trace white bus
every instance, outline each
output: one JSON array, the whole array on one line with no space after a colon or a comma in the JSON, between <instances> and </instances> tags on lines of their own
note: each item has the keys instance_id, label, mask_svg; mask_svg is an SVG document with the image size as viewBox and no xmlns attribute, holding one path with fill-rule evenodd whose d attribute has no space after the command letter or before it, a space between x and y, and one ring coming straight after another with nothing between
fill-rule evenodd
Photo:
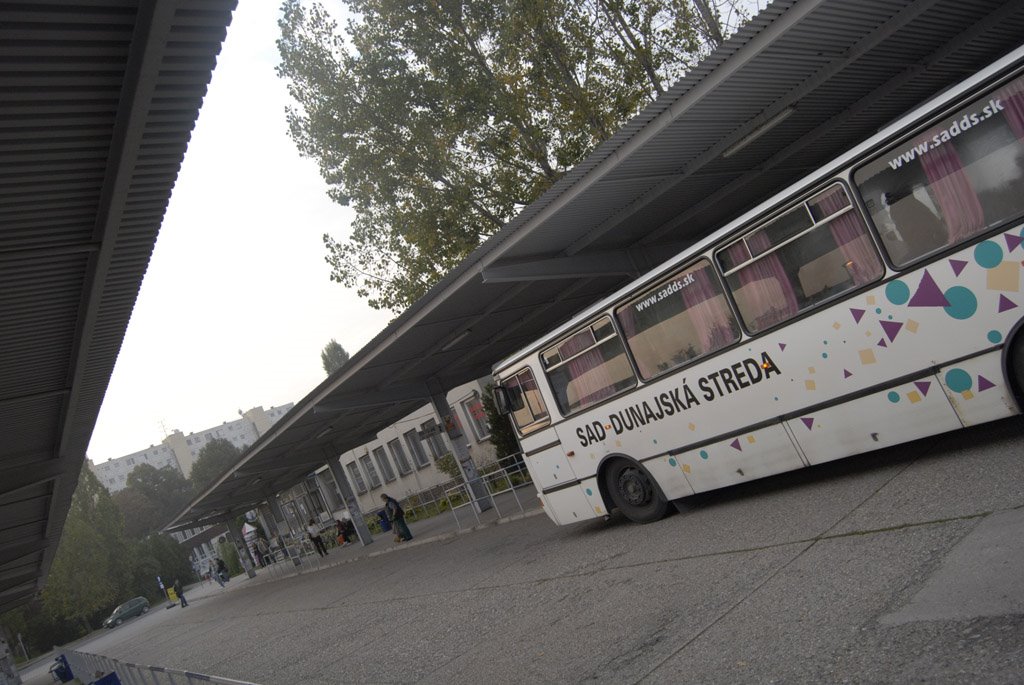
<instances>
[{"instance_id":1,"label":"white bus","mask_svg":"<svg viewBox=\"0 0 1024 685\"><path fill-rule=\"evenodd\" d=\"M1024 399L1024 295L1021 291L1024 208L1024 47L898 120L842 157L785 190L494 367L496 402L512 416L526 461L547 513L558 525L604 516L617 508L632 521L647 522L664 516L667 501L1019 413Z\"/></svg>"}]
</instances>

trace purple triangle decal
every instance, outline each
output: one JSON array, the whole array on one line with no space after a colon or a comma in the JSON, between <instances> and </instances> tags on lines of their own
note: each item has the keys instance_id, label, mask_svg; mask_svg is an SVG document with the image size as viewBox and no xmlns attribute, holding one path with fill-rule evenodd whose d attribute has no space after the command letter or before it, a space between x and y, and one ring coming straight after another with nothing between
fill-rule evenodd
<instances>
[{"instance_id":1,"label":"purple triangle decal","mask_svg":"<svg viewBox=\"0 0 1024 685\"><path fill-rule=\"evenodd\" d=\"M922 394L922 395L927 396L931 383L928 381L919 381L914 383L914 384Z\"/></svg>"},{"instance_id":2,"label":"purple triangle decal","mask_svg":"<svg viewBox=\"0 0 1024 685\"><path fill-rule=\"evenodd\" d=\"M739 439L737 438L731 443L730 444L733 448L737 450L742 451L742 450Z\"/></svg>"},{"instance_id":3,"label":"purple triangle decal","mask_svg":"<svg viewBox=\"0 0 1024 685\"><path fill-rule=\"evenodd\" d=\"M1008 233L1004 235L1007 245L1008 251L1012 251L1021 245L1024 240L1022 237Z\"/></svg>"},{"instance_id":4,"label":"purple triangle decal","mask_svg":"<svg viewBox=\"0 0 1024 685\"><path fill-rule=\"evenodd\" d=\"M885 338L881 338L878 343L878 346L885 348L887 345Z\"/></svg>"},{"instance_id":5,"label":"purple triangle decal","mask_svg":"<svg viewBox=\"0 0 1024 685\"><path fill-rule=\"evenodd\" d=\"M1018 305L1001 293L998 305L998 312L1001 313L1010 309L1016 308Z\"/></svg>"},{"instance_id":6,"label":"purple triangle decal","mask_svg":"<svg viewBox=\"0 0 1024 685\"><path fill-rule=\"evenodd\" d=\"M949 263L953 270L955 275L959 276L968 263L966 261L954 259L950 259Z\"/></svg>"},{"instance_id":7,"label":"purple triangle decal","mask_svg":"<svg viewBox=\"0 0 1024 685\"><path fill-rule=\"evenodd\" d=\"M979 392L995 387L995 384L990 381L984 377L980 375L978 377L978 388Z\"/></svg>"},{"instance_id":8,"label":"purple triangle decal","mask_svg":"<svg viewBox=\"0 0 1024 685\"><path fill-rule=\"evenodd\" d=\"M786 344L784 343L779 343L780 351L784 351L786 347Z\"/></svg>"},{"instance_id":9,"label":"purple triangle decal","mask_svg":"<svg viewBox=\"0 0 1024 685\"><path fill-rule=\"evenodd\" d=\"M857 309L851 308L850 311L856 323L860 323L861 319L865 312L865 310L861 309Z\"/></svg>"},{"instance_id":10,"label":"purple triangle decal","mask_svg":"<svg viewBox=\"0 0 1024 685\"><path fill-rule=\"evenodd\" d=\"M950 304L931 276L926 269L917 290L908 302L908 306L915 307L948 307Z\"/></svg>"},{"instance_id":11,"label":"purple triangle decal","mask_svg":"<svg viewBox=\"0 0 1024 685\"><path fill-rule=\"evenodd\" d=\"M811 430L813 426L814 420L814 418L801 418L801 420L807 428L809 430Z\"/></svg>"},{"instance_id":12,"label":"purple triangle decal","mask_svg":"<svg viewBox=\"0 0 1024 685\"><path fill-rule=\"evenodd\" d=\"M853 374L849 371L845 369L844 370L844 379L847 378L851 377Z\"/></svg>"},{"instance_id":13,"label":"purple triangle decal","mask_svg":"<svg viewBox=\"0 0 1024 685\"><path fill-rule=\"evenodd\" d=\"M887 321L879 321L880 324L887 336L890 342L894 340L896 336L903 326L903 322Z\"/></svg>"}]
</instances>

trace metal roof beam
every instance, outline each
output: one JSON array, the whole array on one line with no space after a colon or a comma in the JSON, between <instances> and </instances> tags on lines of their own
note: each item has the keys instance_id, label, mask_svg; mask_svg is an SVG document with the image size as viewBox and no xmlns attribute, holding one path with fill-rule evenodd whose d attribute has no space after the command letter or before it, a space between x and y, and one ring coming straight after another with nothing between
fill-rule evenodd
<instances>
[{"instance_id":1,"label":"metal roof beam","mask_svg":"<svg viewBox=\"0 0 1024 685\"><path fill-rule=\"evenodd\" d=\"M497 283L581 278L597 275L620 275L639 276L640 270L629 252L625 251L609 251L584 254L485 266L480 273L484 283Z\"/></svg>"},{"instance_id":2,"label":"metal roof beam","mask_svg":"<svg viewBox=\"0 0 1024 685\"><path fill-rule=\"evenodd\" d=\"M313 410L313 414L337 413L352 409L388 405L398 402L417 400L429 401L430 395L425 384L409 384L411 385L396 386L382 390L341 394L331 397L330 401L322 402L316 405Z\"/></svg>"},{"instance_id":3,"label":"metal roof beam","mask_svg":"<svg viewBox=\"0 0 1024 685\"><path fill-rule=\"evenodd\" d=\"M50 460L42 464L37 462L16 467L0 469L0 480L4 485L4 490L0 495L0 502L10 499L13 494L25 488L37 485L51 480L64 473L67 465L58 460Z\"/></svg>"}]
</instances>

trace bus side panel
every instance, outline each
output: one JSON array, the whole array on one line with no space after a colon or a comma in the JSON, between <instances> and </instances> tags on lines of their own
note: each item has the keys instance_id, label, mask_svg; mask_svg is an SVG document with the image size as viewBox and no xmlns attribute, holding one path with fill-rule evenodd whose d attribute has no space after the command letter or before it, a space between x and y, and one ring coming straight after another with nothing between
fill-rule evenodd
<instances>
[{"instance_id":1,"label":"bus side panel","mask_svg":"<svg viewBox=\"0 0 1024 685\"><path fill-rule=\"evenodd\" d=\"M674 458L695 492L701 492L769 476L803 467L804 463L784 426L780 423L737 435L681 454Z\"/></svg>"},{"instance_id":2,"label":"bus side panel","mask_svg":"<svg viewBox=\"0 0 1024 685\"><path fill-rule=\"evenodd\" d=\"M551 444L559 439L553 429L545 429L534 435L528 436L520 441L525 461L538 490L542 490L575 480L576 476L561 444Z\"/></svg>"},{"instance_id":3,"label":"bus side panel","mask_svg":"<svg viewBox=\"0 0 1024 685\"><path fill-rule=\"evenodd\" d=\"M644 466L657 482L666 498L670 500L681 498L694 494L694 490L687 478L688 467L685 467L679 457L665 455L644 462Z\"/></svg>"},{"instance_id":4,"label":"bus side panel","mask_svg":"<svg viewBox=\"0 0 1024 685\"><path fill-rule=\"evenodd\" d=\"M548 514L556 524L564 525L595 518L606 514L603 508L603 503L595 479L588 479L579 484L546 494L542 497Z\"/></svg>"},{"instance_id":5,"label":"bus side panel","mask_svg":"<svg viewBox=\"0 0 1024 685\"><path fill-rule=\"evenodd\" d=\"M935 434L961 428L961 423L934 375L928 375L911 382L903 384L848 402L802 416L789 422L791 431L813 465Z\"/></svg>"},{"instance_id":6,"label":"bus side panel","mask_svg":"<svg viewBox=\"0 0 1024 685\"><path fill-rule=\"evenodd\" d=\"M1003 371L1001 350L995 350L988 353L941 369L938 376L951 403L965 426L974 425L1016 414L1018 410L1010 388L1006 384L1006 380Z\"/></svg>"}]
</instances>

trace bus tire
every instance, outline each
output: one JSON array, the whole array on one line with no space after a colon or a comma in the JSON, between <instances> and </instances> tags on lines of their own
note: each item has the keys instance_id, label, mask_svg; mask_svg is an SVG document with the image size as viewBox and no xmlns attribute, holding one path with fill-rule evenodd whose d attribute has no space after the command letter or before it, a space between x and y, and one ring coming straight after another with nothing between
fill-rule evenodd
<instances>
[{"instance_id":1,"label":"bus tire","mask_svg":"<svg viewBox=\"0 0 1024 685\"><path fill-rule=\"evenodd\" d=\"M629 459L619 458L611 461L604 470L604 482L607 492L615 507L619 509L625 517L636 523L651 523L664 517L668 509L668 503L657 484L647 471L639 464Z\"/></svg>"},{"instance_id":2,"label":"bus tire","mask_svg":"<svg viewBox=\"0 0 1024 685\"><path fill-rule=\"evenodd\" d=\"M1007 379L1012 390L1019 409L1024 412L1024 327L1018 324L1018 330L1007 347L1005 361Z\"/></svg>"}]
</instances>

